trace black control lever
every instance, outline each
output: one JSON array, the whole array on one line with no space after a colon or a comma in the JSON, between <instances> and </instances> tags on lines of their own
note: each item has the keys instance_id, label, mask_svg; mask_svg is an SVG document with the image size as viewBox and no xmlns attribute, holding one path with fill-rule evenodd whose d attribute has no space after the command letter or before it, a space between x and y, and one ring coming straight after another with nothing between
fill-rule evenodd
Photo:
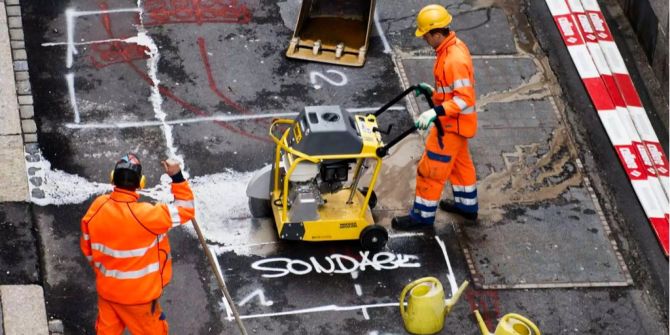
<instances>
[{"instance_id":1,"label":"black control lever","mask_svg":"<svg viewBox=\"0 0 670 335\"><path fill-rule=\"evenodd\" d=\"M373 115L378 116L385 112L393 105L409 94L417 90L424 96L429 106L433 109L434 105L429 91L422 87L417 85L412 85L403 92L392 100L377 110ZM391 147L392 147L415 131L416 131L416 127L412 123L412 126L404 131L399 135L388 142L385 146L377 148L376 152L378 157L383 157L387 155ZM444 134L439 117L436 117L434 121L438 134L438 142L442 148L442 138Z\"/></svg>"},{"instance_id":2,"label":"black control lever","mask_svg":"<svg viewBox=\"0 0 670 335\"><path fill-rule=\"evenodd\" d=\"M375 132L378 132L385 135L391 134L390 133L392 129L393 125L389 125L389 126L385 132L377 127L373 127L373 129L371 129Z\"/></svg>"}]
</instances>

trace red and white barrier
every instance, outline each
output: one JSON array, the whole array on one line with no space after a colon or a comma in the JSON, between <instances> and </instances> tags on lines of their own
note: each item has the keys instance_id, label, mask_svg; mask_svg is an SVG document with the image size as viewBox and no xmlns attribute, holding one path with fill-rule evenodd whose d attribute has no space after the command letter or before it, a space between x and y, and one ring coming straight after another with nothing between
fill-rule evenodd
<instances>
[{"instance_id":1,"label":"red and white barrier","mask_svg":"<svg viewBox=\"0 0 670 335\"><path fill-rule=\"evenodd\" d=\"M667 157L664 153L657 136L646 113L626 67L625 63L609 29L598 3L596 0L581 0L581 3L594 30L594 34L603 52L605 58L613 74L613 78L629 111L635 127L650 154L652 162L657 171L664 189L667 196L670 196L670 180L669 176L670 170Z\"/></svg>"},{"instance_id":2,"label":"red and white barrier","mask_svg":"<svg viewBox=\"0 0 670 335\"><path fill-rule=\"evenodd\" d=\"M591 26L579 25L577 21L586 19L573 14L565 0L545 0L548 6L575 66L597 111L604 128L617 153L643 209L653 228L666 255L668 254L668 220L664 215L668 199L656 176L656 171L647 154L646 149L642 144L627 109L624 105L616 85L606 85L605 77L612 77L612 73L597 41L586 43L582 34L589 31ZM576 6L579 2L568 0ZM645 157L649 165L645 167Z\"/></svg>"}]
</instances>

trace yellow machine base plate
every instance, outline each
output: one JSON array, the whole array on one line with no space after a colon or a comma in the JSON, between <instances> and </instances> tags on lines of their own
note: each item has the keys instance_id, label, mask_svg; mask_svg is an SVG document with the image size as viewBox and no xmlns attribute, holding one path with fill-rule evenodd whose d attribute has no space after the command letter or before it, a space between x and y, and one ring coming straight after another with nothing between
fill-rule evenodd
<instances>
[{"instance_id":1,"label":"yellow machine base plate","mask_svg":"<svg viewBox=\"0 0 670 335\"><path fill-rule=\"evenodd\" d=\"M358 240L361 232L368 225L375 224L369 207L366 207L362 216L360 214L365 195L357 191L350 205L346 203L350 193L350 189L344 189L334 193L322 195L326 202L319 210L319 219L314 221L298 222L291 222L290 217L285 221L282 220L282 207L273 205L272 208L279 235L281 239L316 241L345 240ZM273 203L278 199L277 195L273 194Z\"/></svg>"}]
</instances>

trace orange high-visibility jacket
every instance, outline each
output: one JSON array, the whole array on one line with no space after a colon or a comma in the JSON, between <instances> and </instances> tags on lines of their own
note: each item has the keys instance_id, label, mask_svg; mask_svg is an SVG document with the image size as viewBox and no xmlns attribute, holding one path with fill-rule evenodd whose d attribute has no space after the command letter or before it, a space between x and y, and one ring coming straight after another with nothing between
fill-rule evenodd
<instances>
[{"instance_id":1,"label":"orange high-visibility jacket","mask_svg":"<svg viewBox=\"0 0 670 335\"><path fill-rule=\"evenodd\" d=\"M437 105L435 109L445 132L452 132L468 138L475 136L477 125L477 116L475 108L474 71L471 57L467 47L452 31L436 50L437 58L434 66L435 86L433 101Z\"/></svg>"},{"instance_id":2,"label":"orange high-visibility jacket","mask_svg":"<svg viewBox=\"0 0 670 335\"><path fill-rule=\"evenodd\" d=\"M175 200L172 204L152 204L137 201L140 196L135 192L117 188L110 194L100 196L96 198L81 221L82 236L80 240L81 249L94 269L98 294L104 299L121 304L140 304L150 302L161 296L163 287L168 284L172 276L172 266L167 231L192 219L195 214L192 191L187 181L172 183L172 190Z\"/></svg>"}]
</instances>

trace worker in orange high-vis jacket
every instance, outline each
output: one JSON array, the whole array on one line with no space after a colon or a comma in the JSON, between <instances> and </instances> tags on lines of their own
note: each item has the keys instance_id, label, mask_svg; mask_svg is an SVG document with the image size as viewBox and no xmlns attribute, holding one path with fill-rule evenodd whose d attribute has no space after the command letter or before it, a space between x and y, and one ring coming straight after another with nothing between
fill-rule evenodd
<instances>
[{"instance_id":1,"label":"worker in orange high-vis jacket","mask_svg":"<svg viewBox=\"0 0 670 335\"><path fill-rule=\"evenodd\" d=\"M438 206L446 211L458 214L469 220L476 221L478 209L475 168L468 149L468 139L475 135L477 126L477 117L475 106L474 71L471 56L467 47L449 27L452 17L442 5L429 5L421 9L417 16L416 36L421 37L436 51L437 57L434 67L435 88L425 83L420 83L420 89L431 93L435 107L423 112L415 123L418 129L427 129L437 118L442 131L432 127L426 139L425 151L418 165L417 172L415 202L408 216L394 217L392 224L395 229L413 229L433 225ZM440 199L446 180L452 183L454 201Z\"/></svg>"},{"instance_id":2,"label":"worker in orange high-vis jacket","mask_svg":"<svg viewBox=\"0 0 670 335\"><path fill-rule=\"evenodd\" d=\"M161 163L172 180L172 191L175 201L170 204L152 204L138 201L139 196L136 190L143 187L145 182L140 161L135 154L128 154L117 162L111 176L114 187L113 193L97 197L81 221L82 236L80 241L81 249L95 272L98 301L98 315L95 326L97 335L121 335L126 328L134 335L168 334L168 325L158 300L172 276L172 266L167 231L191 220L195 215L192 190L182 174L179 163L170 159Z\"/></svg>"}]
</instances>

